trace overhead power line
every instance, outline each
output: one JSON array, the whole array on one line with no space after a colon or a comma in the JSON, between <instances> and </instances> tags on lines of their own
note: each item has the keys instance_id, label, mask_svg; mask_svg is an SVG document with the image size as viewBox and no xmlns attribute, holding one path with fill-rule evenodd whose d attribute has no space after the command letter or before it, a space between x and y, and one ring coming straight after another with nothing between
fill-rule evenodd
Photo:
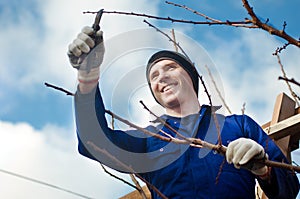
<instances>
[{"instance_id":1,"label":"overhead power line","mask_svg":"<svg viewBox=\"0 0 300 199\"><path fill-rule=\"evenodd\" d=\"M35 179L25 176L9 171L1 169L0 168L0 172L10 175L27 180L33 182L49 187L60 190L61 191L65 192L78 196L82 198L89 199L93 199L93 198L71 191L58 186L51 184Z\"/></svg>"}]
</instances>

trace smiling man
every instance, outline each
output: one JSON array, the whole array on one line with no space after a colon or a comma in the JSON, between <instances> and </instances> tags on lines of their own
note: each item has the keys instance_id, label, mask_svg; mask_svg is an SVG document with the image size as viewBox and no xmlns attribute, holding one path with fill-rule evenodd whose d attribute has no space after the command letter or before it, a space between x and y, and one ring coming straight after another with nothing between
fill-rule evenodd
<instances>
[{"instance_id":1,"label":"smiling man","mask_svg":"<svg viewBox=\"0 0 300 199\"><path fill-rule=\"evenodd\" d=\"M149 60L146 71L148 72L146 76L152 93L157 102L165 108L168 115L181 117L199 112L200 106L197 96L198 92L198 77L196 69L184 58L181 54L170 51L160 51L154 54Z\"/></svg>"},{"instance_id":2,"label":"smiling man","mask_svg":"<svg viewBox=\"0 0 300 199\"><path fill-rule=\"evenodd\" d=\"M266 194L270 198L280 198L291 199L296 197L299 189L299 183L296 175L292 172L284 169L272 168L259 164L250 164L252 159L263 159L268 158L274 161L287 161L275 143L269 138L255 121L246 115L238 115L224 116L217 113L217 119L222 122L221 140L223 144L227 146L226 163L224 157L211 151L187 145L180 145L166 142L154 137L137 137L133 135L143 134L138 130L123 131L110 129L107 124L105 116L105 109L98 83L100 66L102 62L104 54L103 42L95 43L94 38L102 38L102 31L95 32L89 27L85 27L75 40L69 46L69 55L72 66L78 69L79 86L75 98L75 109L79 152L87 157L103 163L115 169L125 172L133 172L138 173L168 198L236 198L251 199L255 198L255 180L257 180ZM159 117L166 122L146 127L145 129L163 136L177 137L176 133L170 129L168 125L187 137L193 137L201 139L207 139L211 137L210 141L216 144L217 140L213 137L216 133L210 106L199 103L198 96L199 79L197 71L192 63L183 55L174 51L163 50L152 55L148 61L146 69L146 77L151 91L156 101L166 110L166 114ZM107 153L101 153L93 147L88 147L91 142L111 154L110 158L105 157ZM124 170L114 158L129 166L132 170ZM153 198L160 198L156 191L150 190ZM218 175L218 183L215 182Z\"/></svg>"}]
</instances>

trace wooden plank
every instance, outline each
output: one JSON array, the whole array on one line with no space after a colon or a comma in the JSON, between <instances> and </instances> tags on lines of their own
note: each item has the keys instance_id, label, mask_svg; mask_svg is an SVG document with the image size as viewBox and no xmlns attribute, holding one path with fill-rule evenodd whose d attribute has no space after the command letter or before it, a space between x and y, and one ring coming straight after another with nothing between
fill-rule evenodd
<instances>
[{"instance_id":1,"label":"wooden plank","mask_svg":"<svg viewBox=\"0 0 300 199\"><path fill-rule=\"evenodd\" d=\"M290 163L291 161L291 149L290 142L291 136L289 135L287 136L286 136L276 141L276 143L280 148L283 153L287 158L289 161Z\"/></svg>"},{"instance_id":2,"label":"wooden plank","mask_svg":"<svg viewBox=\"0 0 300 199\"><path fill-rule=\"evenodd\" d=\"M260 126L263 128L264 129L270 126L271 122L271 121L268 122Z\"/></svg>"},{"instance_id":3,"label":"wooden plank","mask_svg":"<svg viewBox=\"0 0 300 199\"><path fill-rule=\"evenodd\" d=\"M136 190L134 191L133 191L124 196L123 196L118 199L143 199L143 198L140 193ZM147 199L151 199L151 194L147 186L143 186L142 188L146 195Z\"/></svg>"},{"instance_id":4,"label":"wooden plank","mask_svg":"<svg viewBox=\"0 0 300 199\"><path fill-rule=\"evenodd\" d=\"M295 114L300 114L300 107L299 107L295 109Z\"/></svg>"},{"instance_id":5,"label":"wooden plank","mask_svg":"<svg viewBox=\"0 0 300 199\"><path fill-rule=\"evenodd\" d=\"M287 158L291 163L291 152L292 148L290 143L292 139L291 133L295 134L299 133L297 129L297 125L300 125L300 117L293 120L289 119L295 114L295 110L296 102L285 94L283 92L277 96L275 104L271 121L261 126L271 138L275 140L276 143ZM268 198L262 191L258 185L258 194L260 191L260 197L255 198Z\"/></svg>"},{"instance_id":6,"label":"wooden plank","mask_svg":"<svg viewBox=\"0 0 300 199\"><path fill-rule=\"evenodd\" d=\"M272 120L271 121L271 125L272 125L290 117L294 115L295 114L295 110L296 102L285 94L286 93L282 93L277 96L273 112Z\"/></svg>"},{"instance_id":7,"label":"wooden plank","mask_svg":"<svg viewBox=\"0 0 300 199\"><path fill-rule=\"evenodd\" d=\"M286 119L271 126L264 129L265 133L266 131L272 139L277 140L286 136L291 135L299 135L300 133L300 114L298 114Z\"/></svg>"},{"instance_id":8,"label":"wooden plank","mask_svg":"<svg viewBox=\"0 0 300 199\"><path fill-rule=\"evenodd\" d=\"M270 125L273 125L290 117L294 115L295 114L295 110L296 102L284 93L282 93L277 96L275 104L271 122ZM290 135L289 135L277 140L276 139L276 143L279 147L285 156L291 161L290 156L291 158L290 152L291 154L290 141Z\"/></svg>"}]
</instances>

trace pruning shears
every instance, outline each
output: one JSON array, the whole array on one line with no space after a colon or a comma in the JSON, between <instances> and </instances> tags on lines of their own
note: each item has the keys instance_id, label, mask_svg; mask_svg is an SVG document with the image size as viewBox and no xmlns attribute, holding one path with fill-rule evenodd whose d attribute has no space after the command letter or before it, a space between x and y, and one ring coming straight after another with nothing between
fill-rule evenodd
<instances>
[{"instance_id":1,"label":"pruning shears","mask_svg":"<svg viewBox=\"0 0 300 199\"><path fill-rule=\"evenodd\" d=\"M92 27L94 31L93 35L90 36L94 39L95 43L95 45L100 44L98 43L102 42L103 38L101 37L97 37L96 34L99 29L100 31L100 21L104 11L104 9L101 9L98 11L93 24ZM91 66L91 61L89 58L87 61L87 67L86 69L88 74L90 72Z\"/></svg>"}]
</instances>

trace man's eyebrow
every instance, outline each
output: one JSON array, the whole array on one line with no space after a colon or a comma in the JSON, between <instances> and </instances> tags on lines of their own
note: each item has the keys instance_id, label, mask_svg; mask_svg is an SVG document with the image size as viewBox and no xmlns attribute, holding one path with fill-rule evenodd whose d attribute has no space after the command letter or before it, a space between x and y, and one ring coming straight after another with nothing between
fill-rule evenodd
<instances>
[{"instance_id":1,"label":"man's eyebrow","mask_svg":"<svg viewBox=\"0 0 300 199\"><path fill-rule=\"evenodd\" d=\"M177 66L180 66L177 62L173 61L172 62L162 65L161 68L164 68L170 66L175 66L173 65ZM157 71L157 70L150 72L149 77L158 72Z\"/></svg>"},{"instance_id":2,"label":"man's eyebrow","mask_svg":"<svg viewBox=\"0 0 300 199\"><path fill-rule=\"evenodd\" d=\"M150 78L157 74L159 72L155 70L155 71L150 72L149 76Z\"/></svg>"},{"instance_id":3,"label":"man's eyebrow","mask_svg":"<svg viewBox=\"0 0 300 199\"><path fill-rule=\"evenodd\" d=\"M168 63L163 66L163 67L170 66L170 65L175 66L173 65L177 66L180 65L176 62L174 61L169 63Z\"/></svg>"}]
</instances>

